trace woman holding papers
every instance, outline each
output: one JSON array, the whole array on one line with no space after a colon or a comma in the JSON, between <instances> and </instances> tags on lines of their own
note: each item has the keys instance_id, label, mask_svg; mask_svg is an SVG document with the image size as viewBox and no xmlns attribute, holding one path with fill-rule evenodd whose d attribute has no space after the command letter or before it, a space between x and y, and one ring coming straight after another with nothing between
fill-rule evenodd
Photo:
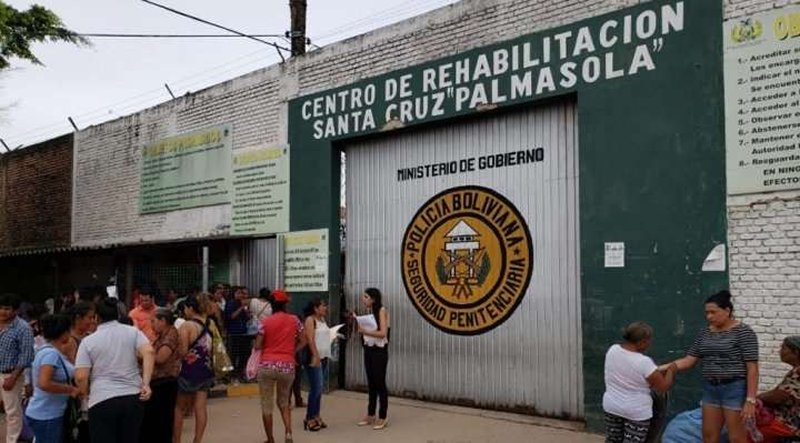
<instances>
[{"instance_id":1,"label":"woman holding papers","mask_svg":"<svg viewBox=\"0 0 800 443\"><path fill-rule=\"evenodd\" d=\"M387 418L388 404L388 392L386 384L386 371L388 363L388 351L390 323L388 310L382 305L382 294L377 288L367 288L362 296L362 303L372 313L357 318L358 327L357 331L363 336L365 368L368 380L369 396L368 410L367 414L357 425L362 426L372 425L374 430L383 430L388 424ZM380 400L380 406L377 421L375 417L377 401Z\"/></svg>"},{"instance_id":2,"label":"woman holding papers","mask_svg":"<svg viewBox=\"0 0 800 443\"><path fill-rule=\"evenodd\" d=\"M310 302L304 310L304 329L308 342L308 351L304 360L305 369L310 387L306 417L304 421L304 430L317 431L328 426L320 417L323 383L327 373L328 360L331 356L331 333L325 319L328 313L328 304L319 299Z\"/></svg>"}]
</instances>

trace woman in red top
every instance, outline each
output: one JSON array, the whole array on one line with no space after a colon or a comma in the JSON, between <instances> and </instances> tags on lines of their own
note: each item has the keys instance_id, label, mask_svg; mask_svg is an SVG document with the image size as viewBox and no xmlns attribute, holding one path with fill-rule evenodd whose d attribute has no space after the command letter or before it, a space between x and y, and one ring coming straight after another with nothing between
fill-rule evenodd
<instances>
[{"instance_id":1,"label":"woman in red top","mask_svg":"<svg viewBox=\"0 0 800 443\"><path fill-rule=\"evenodd\" d=\"M254 345L255 349L261 350L261 356L258 374L258 380L261 399L262 419L268 443L274 443L272 409L276 403L281 413L285 429L285 443L292 443L291 412L289 405L290 392L295 376L295 353L307 345L306 335L301 333L303 329L302 323L296 316L286 313L286 306L289 301L288 295L281 289L273 291L271 303L273 314L261 322Z\"/></svg>"}]
</instances>

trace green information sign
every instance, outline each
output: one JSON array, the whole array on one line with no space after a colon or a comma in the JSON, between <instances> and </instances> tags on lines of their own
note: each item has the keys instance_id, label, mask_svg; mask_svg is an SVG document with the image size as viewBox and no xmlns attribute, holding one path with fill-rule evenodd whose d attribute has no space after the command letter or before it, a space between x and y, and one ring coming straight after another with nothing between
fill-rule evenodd
<instances>
[{"instance_id":1,"label":"green information sign","mask_svg":"<svg viewBox=\"0 0 800 443\"><path fill-rule=\"evenodd\" d=\"M276 146L238 151L233 155L233 193L231 235L248 235L271 234L289 231L289 146L284 144Z\"/></svg>"},{"instance_id":2,"label":"green information sign","mask_svg":"<svg viewBox=\"0 0 800 443\"><path fill-rule=\"evenodd\" d=\"M142 153L141 186L139 206L141 214L155 213L221 204L230 203L230 182L232 131L230 125L223 125L172 137L144 146Z\"/></svg>"}]
</instances>

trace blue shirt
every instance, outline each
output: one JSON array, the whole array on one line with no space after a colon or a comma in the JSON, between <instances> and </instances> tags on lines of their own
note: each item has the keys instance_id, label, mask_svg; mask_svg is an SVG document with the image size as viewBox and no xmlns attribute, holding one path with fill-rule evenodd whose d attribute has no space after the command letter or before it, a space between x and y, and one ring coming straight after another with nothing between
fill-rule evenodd
<instances>
[{"instance_id":1,"label":"blue shirt","mask_svg":"<svg viewBox=\"0 0 800 443\"><path fill-rule=\"evenodd\" d=\"M242 303L235 299L227 302L224 310L225 324L226 330L228 334L239 335L244 335L248 333L249 314L245 311L241 311L235 319L232 316L234 312L242 307Z\"/></svg>"},{"instance_id":2,"label":"blue shirt","mask_svg":"<svg viewBox=\"0 0 800 443\"><path fill-rule=\"evenodd\" d=\"M0 373L9 373L19 368L23 369L29 367L34 358L34 339L32 331L29 325L23 320L16 316L9 326L0 332Z\"/></svg>"},{"instance_id":3,"label":"blue shirt","mask_svg":"<svg viewBox=\"0 0 800 443\"><path fill-rule=\"evenodd\" d=\"M32 377L34 388L34 393L26 409L26 415L36 420L52 420L63 416L65 411L69 395L52 393L40 389L38 381L41 367L45 365L54 367L53 381L62 384L67 384L74 376L74 367L62 353L50 345L46 345L37 352L32 367Z\"/></svg>"}]
</instances>

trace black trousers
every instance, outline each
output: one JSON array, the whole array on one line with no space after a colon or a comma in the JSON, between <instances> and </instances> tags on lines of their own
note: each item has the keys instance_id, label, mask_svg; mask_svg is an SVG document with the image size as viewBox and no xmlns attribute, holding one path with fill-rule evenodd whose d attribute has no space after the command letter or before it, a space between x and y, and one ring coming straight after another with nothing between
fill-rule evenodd
<instances>
[{"instance_id":1,"label":"black trousers","mask_svg":"<svg viewBox=\"0 0 800 443\"><path fill-rule=\"evenodd\" d=\"M364 346L364 358L369 390L368 415L373 416L375 415L377 403L380 402L380 406L378 410L378 418L383 419L387 418L388 406L388 390L386 384L386 376L388 361L388 347L383 348Z\"/></svg>"},{"instance_id":2,"label":"black trousers","mask_svg":"<svg viewBox=\"0 0 800 443\"><path fill-rule=\"evenodd\" d=\"M228 351L233 368L233 374L240 376L244 375L247 362L251 353L252 347L253 336L243 335L234 335L232 334L227 337Z\"/></svg>"},{"instance_id":3,"label":"black trousers","mask_svg":"<svg viewBox=\"0 0 800 443\"><path fill-rule=\"evenodd\" d=\"M89 420L90 438L92 442L139 443L139 438L145 404L139 400L139 394L126 396L116 397L101 402L89 408Z\"/></svg>"},{"instance_id":4,"label":"black trousers","mask_svg":"<svg viewBox=\"0 0 800 443\"><path fill-rule=\"evenodd\" d=\"M293 382L292 389L292 393L290 396L290 402L293 394L295 401L295 405L299 407L303 402L301 391L303 369L302 358L299 357L300 354L296 355L296 360L298 363L295 370L295 378Z\"/></svg>"},{"instance_id":5,"label":"black trousers","mask_svg":"<svg viewBox=\"0 0 800 443\"><path fill-rule=\"evenodd\" d=\"M140 436L139 443L171 443L173 427L174 415L177 393L177 378L160 378L151 381L152 396L149 401L145 402L144 415Z\"/></svg>"}]
</instances>

